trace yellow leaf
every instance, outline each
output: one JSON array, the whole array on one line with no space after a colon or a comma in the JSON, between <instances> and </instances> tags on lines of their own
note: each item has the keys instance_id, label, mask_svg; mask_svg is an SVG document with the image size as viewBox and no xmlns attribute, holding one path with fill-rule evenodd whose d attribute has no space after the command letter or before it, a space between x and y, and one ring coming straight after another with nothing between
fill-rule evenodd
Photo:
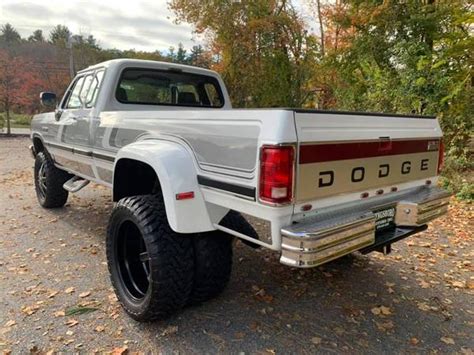
<instances>
[{"instance_id":1,"label":"yellow leaf","mask_svg":"<svg viewBox=\"0 0 474 355\"><path fill-rule=\"evenodd\" d=\"M71 319L67 321L66 324L67 325L70 327L73 327L77 325L78 323L79 325L79 321L75 320L76 319Z\"/></svg>"},{"instance_id":2,"label":"yellow leaf","mask_svg":"<svg viewBox=\"0 0 474 355\"><path fill-rule=\"evenodd\" d=\"M466 283L463 281L453 281L452 284L455 288L464 288L466 287Z\"/></svg>"},{"instance_id":3,"label":"yellow leaf","mask_svg":"<svg viewBox=\"0 0 474 355\"><path fill-rule=\"evenodd\" d=\"M11 327L16 324L16 321L15 320L11 320L7 322L6 322L5 326L7 327Z\"/></svg>"},{"instance_id":4,"label":"yellow leaf","mask_svg":"<svg viewBox=\"0 0 474 355\"><path fill-rule=\"evenodd\" d=\"M441 337L441 341L445 343L446 344L450 345L454 345L455 343L453 339L449 337Z\"/></svg>"}]
</instances>

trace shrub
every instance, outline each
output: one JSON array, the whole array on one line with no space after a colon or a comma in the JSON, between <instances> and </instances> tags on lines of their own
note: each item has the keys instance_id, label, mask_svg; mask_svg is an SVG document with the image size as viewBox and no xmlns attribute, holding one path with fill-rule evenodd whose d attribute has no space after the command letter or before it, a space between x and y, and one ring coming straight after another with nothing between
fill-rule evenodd
<instances>
[{"instance_id":1,"label":"shrub","mask_svg":"<svg viewBox=\"0 0 474 355\"><path fill-rule=\"evenodd\" d=\"M30 126L31 124L32 117L31 115L21 114L13 114L11 120L12 118L12 122L13 122L17 125L26 126Z\"/></svg>"}]
</instances>

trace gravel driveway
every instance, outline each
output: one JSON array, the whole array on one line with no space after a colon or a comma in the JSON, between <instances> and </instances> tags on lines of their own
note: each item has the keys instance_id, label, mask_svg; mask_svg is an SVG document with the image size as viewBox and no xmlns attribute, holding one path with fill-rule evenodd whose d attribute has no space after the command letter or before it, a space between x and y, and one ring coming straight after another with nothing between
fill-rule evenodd
<instances>
[{"instance_id":1,"label":"gravel driveway","mask_svg":"<svg viewBox=\"0 0 474 355\"><path fill-rule=\"evenodd\" d=\"M127 317L118 304L109 283L104 244L106 224L112 207L110 192L106 189L92 184L69 199L65 209L43 210L37 203L32 180L32 160L27 149L28 138L0 138L0 351L16 353L36 353L52 351L111 352L118 354L129 352L200 353L408 353L457 353L474 354L474 255L472 206L454 200L448 216L432 224L427 232L397 243L388 257L375 253L366 256L354 255L318 268L306 270L292 269L278 264L278 255L264 250L256 251L240 243L235 247L233 276L228 288L220 297L199 307L188 308L169 320L150 324L140 324Z\"/></svg>"}]
</instances>

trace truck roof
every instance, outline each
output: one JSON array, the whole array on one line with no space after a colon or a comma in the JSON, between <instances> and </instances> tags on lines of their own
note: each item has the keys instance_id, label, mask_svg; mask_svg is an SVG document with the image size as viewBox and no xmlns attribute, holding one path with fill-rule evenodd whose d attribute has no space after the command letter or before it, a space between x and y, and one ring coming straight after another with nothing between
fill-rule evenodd
<instances>
[{"instance_id":1,"label":"truck roof","mask_svg":"<svg viewBox=\"0 0 474 355\"><path fill-rule=\"evenodd\" d=\"M161 69L177 69L198 74L209 75L217 76L215 75L219 75L214 71L198 67L161 61L121 58L123 59L115 59L99 63L88 67L78 72L80 73L100 68L121 67L143 67Z\"/></svg>"}]
</instances>

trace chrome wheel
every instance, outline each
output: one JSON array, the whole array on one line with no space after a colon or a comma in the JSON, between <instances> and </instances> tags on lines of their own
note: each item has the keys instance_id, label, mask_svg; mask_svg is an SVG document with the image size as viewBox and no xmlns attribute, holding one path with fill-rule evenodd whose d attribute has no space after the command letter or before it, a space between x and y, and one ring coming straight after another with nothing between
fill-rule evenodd
<instances>
[{"instance_id":1,"label":"chrome wheel","mask_svg":"<svg viewBox=\"0 0 474 355\"><path fill-rule=\"evenodd\" d=\"M44 199L46 195L47 190L46 181L46 174L45 163L43 162L40 167L38 171L38 178L37 176L38 182L38 191L40 195L40 197Z\"/></svg>"}]
</instances>

